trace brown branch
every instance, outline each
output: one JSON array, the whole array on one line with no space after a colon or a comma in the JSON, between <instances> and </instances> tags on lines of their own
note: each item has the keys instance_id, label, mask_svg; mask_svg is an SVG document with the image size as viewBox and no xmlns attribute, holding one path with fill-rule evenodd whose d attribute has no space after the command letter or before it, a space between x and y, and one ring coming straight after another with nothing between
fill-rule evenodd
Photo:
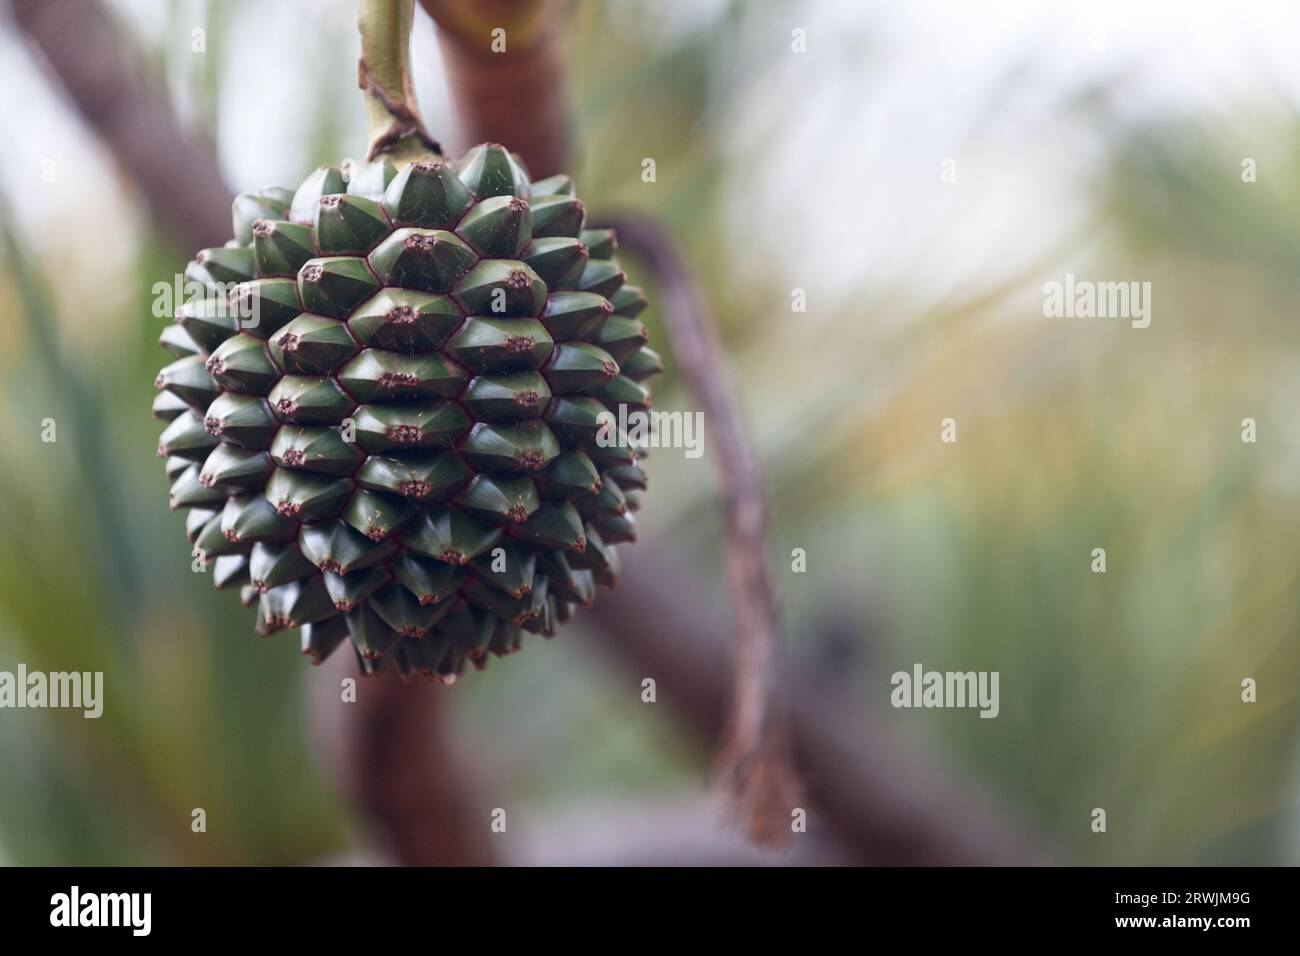
<instances>
[{"instance_id":1,"label":"brown branch","mask_svg":"<svg viewBox=\"0 0 1300 956\"><path fill-rule=\"evenodd\" d=\"M790 764L786 705L778 684L781 626L777 595L768 560L763 498L757 470L732 394L724 354L705 301L666 230L646 217L625 216L613 223L620 245L637 253L654 274L661 298L660 314L669 332L669 342L685 379L701 406L716 458L720 493L725 507L725 551L736 614L734 678L729 715L718 765L719 784L735 799L739 814L756 840L769 843L789 836L792 809L800 804L801 788Z\"/></svg>"},{"instance_id":2,"label":"brown branch","mask_svg":"<svg viewBox=\"0 0 1300 956\"><path fill-rule=\"evenodd\" d=\"M310 683L311 732L321 767L367 823L371 838L404 865L485 865L497 861L490 842L490 808L471 801L466 768L450 744L447 691L423 681L409 687L401 683L392 667L371 678L358 677L355 655L343 647L326 661ZM342 680L356 679L356 701L342 700Z\"/></svg>"},{"instance_id":3,"label":"brown branch","mask_svg":"<svg viewBox=\"0 0 1300 956\"><path fill-rule=\"evenodd\" d=\"M188 251L219 244L230 236L230 197L210 146L183 131L173 115L160 83L140 73L122 52L120 38L102 4L85 0L10 0L14 24L43 57L80 115L146 197L159 223ZM170 184L170 188L154 188L161 183Z\"/></svg>"},{"instance_id":4,"label":"brown branch","mask_svg":"<svg viewBox=\"0 0 1300 956\"><path fill-rule=\"evenodd\" d=\"M567 5L559 0L420 0L421 5L435 21L459 126L458 145L462 148L482 142L497 142L520 154L534 179L566 171L573 122L566 73L566 39ZM494 29L504 30L505 51L492 50Z\"/></svg>"},{"instance_id":5,"label":"brown branch","mask_svg":"<svg viewBox=\"0 0 1300 956\"><path fill-rule=\"evenodd\" d=\"M862 862L890 865L1033 865L1053 862L1057 856L1014 811L979 784L913 746L905 748L880 728L876 715L849 686L828 686L824 680L787 668L783 681L791 697L791 741L796 765L808 789L809 801ZM624 571L616 590L596 601L588 616L602 626L592 643L638 677L655 676L659 700L701 739L714 739L725 727L729 684L728 617L681 562L647 540L620 551Z\"/></svg>"}]
</instances>

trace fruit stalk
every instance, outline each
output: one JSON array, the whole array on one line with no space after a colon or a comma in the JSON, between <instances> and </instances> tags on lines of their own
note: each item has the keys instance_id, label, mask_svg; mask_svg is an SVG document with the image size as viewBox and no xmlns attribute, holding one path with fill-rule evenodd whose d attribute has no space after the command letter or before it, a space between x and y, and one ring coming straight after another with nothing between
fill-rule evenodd
<instances>
[{"instance_id":1,"label":"fruit stalk","mask_svg":"<svg viewBox=\"0 0 1300 956\"><path fill-rule=\"evenodd\" d=\"M369 142L367 161L385 154L398 165L419 160L435 158L441 154L441 146L429 133L419 109L411 74L409 48L415 0L360 0L358 19L362 50L357 80L364 96Z\"/></svg>"}]
</instances>

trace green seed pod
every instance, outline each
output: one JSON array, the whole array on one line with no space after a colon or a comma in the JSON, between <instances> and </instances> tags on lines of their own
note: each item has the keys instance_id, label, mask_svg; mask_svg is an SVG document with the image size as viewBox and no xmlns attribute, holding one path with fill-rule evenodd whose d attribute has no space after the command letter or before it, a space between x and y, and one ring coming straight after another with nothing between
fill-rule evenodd
<instances>
[{"instance_id":1,"label":"green seed pod","mask_svg":"<svg viewBox=\"0 0 1300 956\"><path fill-rule=\"evenodd\" d=\"M456 233L482 257L515 259L532 237L532 224L529 203L515 196L503 195L483 200L475 205L456 227Z\"/></svg>"},{"instance_id":2,"label":"green seed pod","mask_svg":"<svg viewBox=\"0 0 1300 956\"><path fill-rule=\"evenodd\" d=\"M288 218L294 222L309 225L313 225L320 200L324 196L345 193L346 185L341 169L329 166L321 166L305 179L293 196Z\"/></svg>"},{"instance_id":3,"label":"green seed pod","mask_svg":"<svg viewBox=\"0 0 1300 956\"><path fill-rule=\"evenodd\" d=\"M155 388L168 390L191 406L205 407L221 393L220 386L206 369L203 355L194 355L178 359L162 369L155 380Z\"/></svg>"},{"instance_id":4,"label":"green seed pod","mask_svg":"<svg viewBox=\"0 0 1300 956\"><path fill-rule=\"evenodd\" d=\"M334 379L324 376L284 375L268 396L270 407L280 421L301 425L338 425L351 411L355 404L351 398L345 394Z\"/></svg>"},{"instance_id":5,"label":"green seed pod","mask_svg":"<svg viewBox=\"0 0 1300 956\"><path fill-rule=\"evenodd\" d=\"M473 201L472 194L445 162L417 162L404 167L391 181L385 191L382 204L395 226L425 229L448 229L456 224Z\"/></svg>"},{"instance_id":6,"label":"green seed pod","mask_svg":"<svg viewBox=\"0 0 1300 956\"><path fill-rule=\"evenodd\" d=\"M367 454L382 454L406 449L450 447L472 428L472 422L459 406L450 402L432 401L391 406L377 405L363 405L355 411L356 442Z\"/></svg>"},{"instance_id":7,"label":"green seed pod","mask_svg":"<svg viewBox=\"0 0 1300 956\"><path fill-rule=\"evenodd\" d=\"M581 235L585 221L585 209L581 201L571 196L555 195L535 200L532 205L534 237L562 237L577 238Z\"/></svg>"},{"instance_id":8,"label":"green seed pod","mask_svg":"<svg viewBox=\"0 0 1300 956\"><path fill-rule=\"evenodd\" d=\"M522 260L532 268L550 290L576 290L587 265L589 249L579 240L566 237L549 237L533 239L524 250Z\"/></svg>"},{"instance_id":9,"label":"green seed pod","mask_svg":"<svg viewBox=\"0 0 1300 956\"><path fill-rule=\"evenodd\" d=\"M468 151L459 163L459 175L462 182L481 201L494 196L515 196L526 200L530 197L529 177L516 157L498 144L482 144Z\"/></svg>"},{"instance_id":10,"label":"green seed pod","mask_svg":"<svg viewBox=\"0 0 1300 956\"><path fill-rule=\"evenodd\" d=\"M529 266L517 260L483 260L458 281L453 291L453 296L466 315L502 317L532 317L538 315L544 305L547 292L545 284Z\"/></svg>"},{"instance_id":11,"label":"green seed pod","mask_svg":"<svg viewBox=\"0 0 1300 956\"><path fill-rule=\"evenodd\" d=\"M332 256L348 254L365 255L390 232L390 227L378 202L360 196L335 194L320 197L316 211L315 230L316 249L320 256Z\"/></svg>"},{"instance_id":12,"label":"green seed pod","mask_svg":"<svg viewBox=\"0 0 1300 956\"><path fill-rule=\"evenodd\" d=\"M412 290L390 288L384 290L358 308L349 319L349 327L360 342L367 346L408 353L427 354L436 350L458 329L464 319L457 306L449 297Z\"/></svg>"},{"instance_id":13,"label":"green seed pod","mask_svg":"<svg viewBox=\"0 0 1300 956\"><path fill-rule=\"evenodd\" d=\"M459 452L471 467L481 472L531 474L542 471L560 455L560 445L551 429L539 419L528 419L515 423L478 423L460 444Z\"/></svg>"},{"instance_id":14,"label":"green seed pod","mask_svg":"<svg viewBox=\"0 0 1300 956\"><path fill-rule=\"evenodd\" d=\"M352 474L356 469L360 454L354 445L346 441L338 429L319 426L302 427L288 425L278 428L270 447L270 454L277 464L284 467L343 477Z\"/></svg>"},{"instance_id":15,"label":"green seed pod","mask_svg":"<svg viewBox=\"0 0 1300 956\"><path fill-rule=\"evenodd\" d=\"M363 260L350 257L328 257L309 260L301 269L298 275L299 294L304 308L308 311L335 318L347 319L355 308L374 294L379 289L379 283Z\"/></svg>"},{"instance_id":16,"label":"green seed pod","mask_svg":"<svg viewBox=\"0 0 1300 956\"><path fill-rule=\"evenodd\" d=\"M337 380L353 397L362 402L393 401L406 399L455 398L461 393L469 377L463 368L440 354L412 355L368 348L338 371Z\"/></svg>"},{"instance_id":17,"label":"green seed pod","mask_svg":"<svg viewBox=\"0 0 1300 956\"><path fill-rule=\"evenodd\" d=\"M446 351L460 364L477 373L491 371L510 372L540 369L555 345L545 327L535 319L501 319L485 317L473 317L447 344Z\"/></svg>"},{"instance_id":18,"label":"green seed pod","mask_svg":"<svg viewBox=\"0 0 1300 956\"><path fill-rule=\"evenodd\" d=\"M542 371L554 394L576 394L590 387L607 383L616 377L620 368L611 356L600 347L583 342L570 342L556 346Z\"/></svg>"},{"instance_id":19,"label":"green seed pod","mask_svg":"<svg viewBox=\"0 0 1300 956\"><path fill-rule=\"evenodd\" d=\"M224 389L237 393L262 396L266 395L279 379L281 373L272 362L266 350L265 342L250 334L242 332L223 341L205 361L205 368Z\"/></svg>"},{"instance_id":20,"label":"green seed pod","mask_svg":"<svg viewBox=\"0 0 1300 956\"><path fill-rule=\"evenodd\" d=\"M309 375L328 375L357 352L357 346L346 324L340 320L303 312L268 339L271 353L278 365L290 374Z\"/></svg>"},{"instance_id":21,"label":"green seed pod","mask_svg":"<svg viewBox=\"0 0 1300 956\"><path fill-rule=\"evenodd\" d=\"M302 266L316 255L311 227L286 221L259 219L252 224L254 260L259 277L295 278Z\"/></svg>"},{"instance_id":22,"label":"green seed pod","mask_svg":"<svg viewBox=\"0 0 1300 956\"><path fill-rule=\"evenodd\" d=\"M410 453L401 457L369 456L356 474L356 480L362 487L376 492L398 495L420 502L443 500L467 483L473 474L460 457L451 452Z\"/></svg>"},{"instance_id":23,"label":"green seed pod","mask_svg":"<svg viewBox=\"0 0 1300 956\"><path fill-rule=\"evenodd\" d=\"M606 299L593 293L567 291L550 294L540 318L556 341L570 341L574 340L591 341L597 336L612 311L612 306Z\"/></svg>"},{"instance_id":24,"label":"green seed pod","mask_svg":"<svg viewBox=\"0 0 1300 956\"><path fill-rule=\"evenodd\" d=\"M504 375L482 375L471 380L460 401L477 420L487 422L510 421L540 417L549 401L552 393L545 379L540 373L531 371Z\"/></svg>"},{"instance_id":25,"label":"green seed pod","mask_svg":"<svg viewBox=\"0 0 1300 956\"><path fill-rule=\"evenodd\" d=\"M392 233L373 250L368 260L373 273L386 285L438 293L450 292L459 277L472 267L476 259L474 252L454 233L443 230L403 228Z\"/></svg>"}]
</instances>

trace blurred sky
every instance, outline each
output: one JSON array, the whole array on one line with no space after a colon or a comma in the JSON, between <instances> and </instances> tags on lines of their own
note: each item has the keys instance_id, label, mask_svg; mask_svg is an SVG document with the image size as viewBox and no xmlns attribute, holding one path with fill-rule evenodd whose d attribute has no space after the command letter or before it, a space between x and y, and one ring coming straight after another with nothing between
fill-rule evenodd
<instances>
[{"instance_id":1,"label":"blurred sky","mask_svg":"<svg viewBox=\"0 0 1300 956\"><path fill-rule=\"evenodd\" d=\"M764 2L717 57L748 81L720 122L734 160L753 163L754 190L731 192L734 220L781 222L782 230L741 229L735 250L736 280L769 273L778 256L794 285L815 286L822 297L841 298L862 284L865 262L884 280L911 285L919 273L938 291L1031 257L1076 226L1084 212L1070 200L1101 150L1093 129L1061 108L1097 83L1123 76L1121 110L1131 115L1231 108L1246 101L1300 99L1300 63L1293 46L1300 29L1300 4L1289 2L1137 2L1133 0L869 3L854 0L820 0L808 4ZM279 0L240 7L229 32L239 43L221 44L225 93L217 120L221 159L231 185L240 189L298 181L316 112L310 107L315 71L292 68L356 43L330 8L351 6L351 0ZM129 203L90 202L120 187L99 148L69 116L17 40L7 32L0 39L0 78L10 92L0 129L8 148L0 156L0 170L27 227L54 240L46 224L90 208L114 222L130 221ZM629 24L658 31L666 51L725 14L722 0L626 1ZM146 42L161 42L169 23L205 22L203 2L170 4L160 0L112 0L111 5ZM448 127L448 110L431 23L421 16L415 38L420 98L434 130ZM362 142L362 113L346 77L339 77L337 120L350 142ZM792 28L808 30L808 54L795 55L789 47ZM100 251L105 272L131 250L119 244ZM42 164L51 159L62 173L54 185L41 181ZM182 75L173 75L181 107L193 116ZM1249 128L1223 131L1240 138L1242 155L1252 155ZM957 182L940 182L941 162L957 161Z\"/></svg>"}]
</instances>

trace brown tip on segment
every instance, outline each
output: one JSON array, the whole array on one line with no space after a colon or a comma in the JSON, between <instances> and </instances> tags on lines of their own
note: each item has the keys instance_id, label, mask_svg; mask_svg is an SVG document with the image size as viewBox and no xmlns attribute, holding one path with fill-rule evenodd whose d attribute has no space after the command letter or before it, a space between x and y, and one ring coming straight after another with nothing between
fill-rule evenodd
<instances>
[{"instance_id":1,"label":"brown tip on segment","mask_svg":"<svg viewBox=\"0 0 1300 956\"><path fill-rule=\"evenodd\" d=\"M160 390L165 388L165 380L162 374L160 372L155 378L154 383L154 387Z\"/></svg>"},{"instance_id":2,"label":"brown tip on segment","mask_svg":"<svg viewBox=\"0 0 1300 956\"><path fill-rule=\"evenodd\" d=\"M223 426L221 420L212 416L204 418L204 428L207 433L216 437L220 437L223 431Z\"/></svg>"},{"instance_id":3,"label":"brown tip on segment","mask_svg":"<svg viewBox=\"0 0 1300 956\"><path fill-rule=\"evenodd\" d=\"M324 274L324 267L318 264L305 267L302 272L302 276L304 281L312 283L319 282Z\"/></svg>"},{"instance_id":4,"label":"brown tip on segment","mask_svg":"<svg viewBox=\"0 0 1300 956\"><path fill-rule=\"evenodd\" d=\"M403 325L412 324L416 321L417 313L415 309L409 305L399 305L390 310L385 317L388 322L398 325Z\"/></svg>"},{"instance_id":5,"label":"brown tip on segment","mask_svg":"<svg viewBox=\"0 0 1300 956\"><path fill-rule=\"evenodd\" d=\"M438 678L444 686L449 686L455 684L457 679L456 675L454 673L444 674L439 673Z\"/></svg>"},{"instance_id":6,"label":"brown tip on segment","mask_svg":"<svg viewBox=\"0 0 1300 956\"><path fill-rule=\"evenodd\" d=\"M528 511L522 504L517 503L507 508L506 515L515 523L522 524L528 520Z\"/></svg>"},{"instance_id":7,"label":"brown tip on segment","mask_svg":"<svg viewBox=\"0 0 1300 956\"><path fill-rule=\"evenodd\" d=\"M579 536L574 546L574 551L579 554L584 553L587 547L587 539L583 536Z\"/></svg>"},{"instance_id":8,"label":"brown tip on segment","mask_svg":"<svg viewBox=\"0 0 1300 956\"><path fill-rule=\"evenodd\" d=\"M414 373L400 372L385 372L377 381L378 387L388 390L392 390L401 385L416 385L420 382L418 378Z\"/></svg>"},{"instance_id":9,"label":"brown tip on segment","mask_svg":"<svg viewBox=\"0 0 1300 956\"><path fill-rule=\"evenodd\" d=\"M517 404L524 407L535 407L538 403L539 399L539 395L537 391L532 389L525 389L518 392L515 398Z\"/></svg>"},{"instance_id":10,"label":"brown tip on segment","mask_svg":"<svg viewBox=\"0 0 1300 956\"><path fill-rule=\"evenodd\" d=\"M282 351L291 353L296 351L299 347L300 341L299 337L295 334L286 332L280 335L277 340L276 344Z\"/></svg>"},{"instance_id":11,"label":"brown tip on segment","mask_svg":"<svg viewBox=\"0 0 1300 956\"><path fill-rule=\"evenodd\" d=\"M589 247L583 242L579 241L577 245L580 255L580 257L589 257Z\"/></svg>"},{"instance_id":12,"label":"brown tip on segment","mask_svg":"<svg viewBox=\"0 0 1300 956\"><path fill-rule=\"evenodd\" d=\"M519 354L530 352L534 346L534 339L530 336L525 336L515 335L507 338L506 343L507 351L512 353Z\"/></svg>"},{"instance_id":13,"label":"brown tip on segment","mask_svg":"<svg viewBox=\"0 0 1300 956\"><path fill-rule=\"evenodd\" d=\"M381 542L388 536L388 530L380 526L372 525L367 528L366 535L370 540L377 542Z\"/></svg>"},{"instance_id":14,"label":"brown tip on segment","mask_svg":"<svg viewBox=\"0 0 1300 956\"><path fill-rule=\"evenodd\" d=\"M201 251L195 255L195 262L200 265L205 265L209 257L207 251Z\"/></svg>"},{"instance_id":15,"label":"brown tip on segment","mask_svg":"<svg viewBox=\"0 0 1300 956\"><path fill-rule=\"evenodd\" d=\"M413 234L407 236L403 242L404 248L427 253L431 253L434 249L438 241L436 236L427 234Z\"/></svg>"},{"instance_id":16,"label":"brown tip on segment","mask_svg":"<svg viewBox=\"0 0 1300 956\"><path fill-rule=\"evenodd\" d=\"M419 596L418 601L419 605L424 606L432 605L437 603L439 599L437 595L428 594Z\"/></svg>"},{"instance_id":17,"label":"brown tip on segment","mask_svg":"<svg viewBox=\"0 0 1300 956\"><path fill-rule=\"evenodd\" d=\"M619 370L618 365L611 361L602 363L602 371L605 376L612 379L618 374Z\"/></svg>"},{"instance_id":18,"label":"brown tip on segment","mask_svg":"<svg viewBox=\"0 0 1300 956\"><path fill-rule=\"evenodd\" d=\"M324 559L318 566L319 570L326 573L343 574L342 569L340 564L332 559Z\"/></svg>"},{"instance_id":19,"label":"brown tip on segment","mask_svg":"<svg viewBox=\"0 0 1300 956\"><path fill-rule=\"evenodd\" d=\"M438 172L445 168L445 163L439 161L427 160L422 160L412 164L413 169L422 172Z\"/></svg>"},{"instance_id":20,"label":"brown tip on segment","mask_svg":"<svg viewBox=\"0 0 1300 956\"><path fill-rule=\"evenodd\" d=\"M271 222L265 219L256 219L251 226L251 231L255 236L264 237L271 235L274 231L274 227Z\"/></svg>"},{"instance_id":21,"label":"brown tip on segment","mask_svg":"<svg viewBox=\"0 0 1300 956\"><path fill-rule=\"evenodd\" d=\"M418 639L423 636L426 630L412 626L409 626L398 629L397 634L402 637Z\"/></svg>"},{"instance_id":22,"label":"brown tip on segment","mask_svg":"<svg viewBox=\"0 0 1300 956\"><path fill-rule=\"evenodd\" d=\"M530 285L530 281L526 273L521 270L513 270L508 277L506 283L510 288L519 289L525 289Z\"/></svg>"},{"instance_id":23,"label":"brown tip on segment","mask_svg":"<svg viewBox=\"0 0 1300 956\"><path fill-rule=\"evenodd\" d=\"M613 313L614 308L611 302L606 299L602 299L601 311L607 316Z\"/></svg>"},{"instance_id":24,"label":"brown tip on segment","mask_svg":"<svg viewBox=\"0 0 1300 956\"><path fill-rule=\"evenodd\" d=\"M545 461L544 456L540 450L536 449L528 449L521 452L518 457L519 464L526 470L534 471L542 467Z\"/></svg>"},{"instance_id":25,"label":"brown tip on segment","mask_svg":"<svg viewBox=\"0 0 1300 956\"><path fill-rule=\"evenodd\" d=\"M603 480L598 476L593 482L591 488L591 494L598 494L601 490L603 486Z\"/></svg>"},{"instance_id":26,"label":"brown tip on segment","mask_svg":"<svg viewBox=\"0 0 1300 956\"><path fill-rule=\"evenodd\" d=\"M329 194L320 197L319 203L322 208L331 209L337 208L341 203L343 198L342 194Z\"/></svg>"},{"instance_id":27,"label":"brown tip on segment","mask_svg":"<svg viewBox=\"0 0 1300 956\"><path fill-rule=\"evenodd\" d=\"M278 400L276 406L278 412L285 415L292 415L296 413L298 409L298 403L290 398L286 397Z\"/></svg>"},{"instance_id":28,"label":"brown tip on segment","mask_svg":"<svg viewBox=\"0 0 1300 956\"><path fill-rule=\"evenodd\" d=\"M296 517L302 510L302 505L291 501L287 499L283 499L275 504L276 511L281 515L287 517Z\"/></svg>"},{"instance_id":29,"label":"brown tip on segment","mask_svg":"<svg viewBox=\"0 0 1300 956\"><path fill-rule=\"evenodd\" d=\"M298 449L287 449L282 456L282 462L285 466L294 467L300 467L305 463L306 457L304 452Z\"/></svg>"},{"instance_id":30,"label":"brown tip on segment","mask_svg":"<svg viewBox=\"0 0 1300 956\"><path fill-rule=\"evenodd\" d=\"M395 442L402 444L410 444L418 442L421 437L421 431L419 427L411 424L403 424L390 427L385 430L386 437Z\"/></svg>"},{"instance_id":31,"label":"brown tip on segment","mask_svg":"<svg viewBox=\"0 0 1300 956\"><path fill-rule=\"evenodd\" d=\"M453 549L446 549L441 555L441 560L454 565L462 565L466 563L466 558L463 553Z\"/></svg>"},{"instance_id":32,"label":"brown tip on segment","mask_svg":"<svg viewBox=\"0 0 1300 956\"><path fill-rule=\"evenodd\" d=\"M399 485L399 489L403 495L413 498L422 498L431 493L431 487L427 481L413 479L404 481Z\"/></svg>"},{"instance_id":33,"label":"brown tip on segment","mask_svg":"<svg viewBox=\"0 0 1300 956\"><path fill-rule=\"evenodd\" d=\"M213 354L204 362L204 367L207 372L215 377L224 374L226 367L225 362Z\"/></svg>"},{"instance_id":34,"label":"brown tip on segment","mask_svg":"<svg viewBox=\"0 0 1300 956\"><path fill-rule=\"evenodd\" d=\"M509 209L513 212L520 213L528 209L528 202L519 197L512 197L508 204Z\"/></svg>"},{"instance_id":35,"label":"brown tip on segment","mask_svg":"<svg viewBox=\"0 0 1300 956\"><path fill-rule=\"evenodd\" d=\"M199 483L206 488L211 488L217 483L211 474L204 473L199 474Z\"/></svg>"}]
</instances>

